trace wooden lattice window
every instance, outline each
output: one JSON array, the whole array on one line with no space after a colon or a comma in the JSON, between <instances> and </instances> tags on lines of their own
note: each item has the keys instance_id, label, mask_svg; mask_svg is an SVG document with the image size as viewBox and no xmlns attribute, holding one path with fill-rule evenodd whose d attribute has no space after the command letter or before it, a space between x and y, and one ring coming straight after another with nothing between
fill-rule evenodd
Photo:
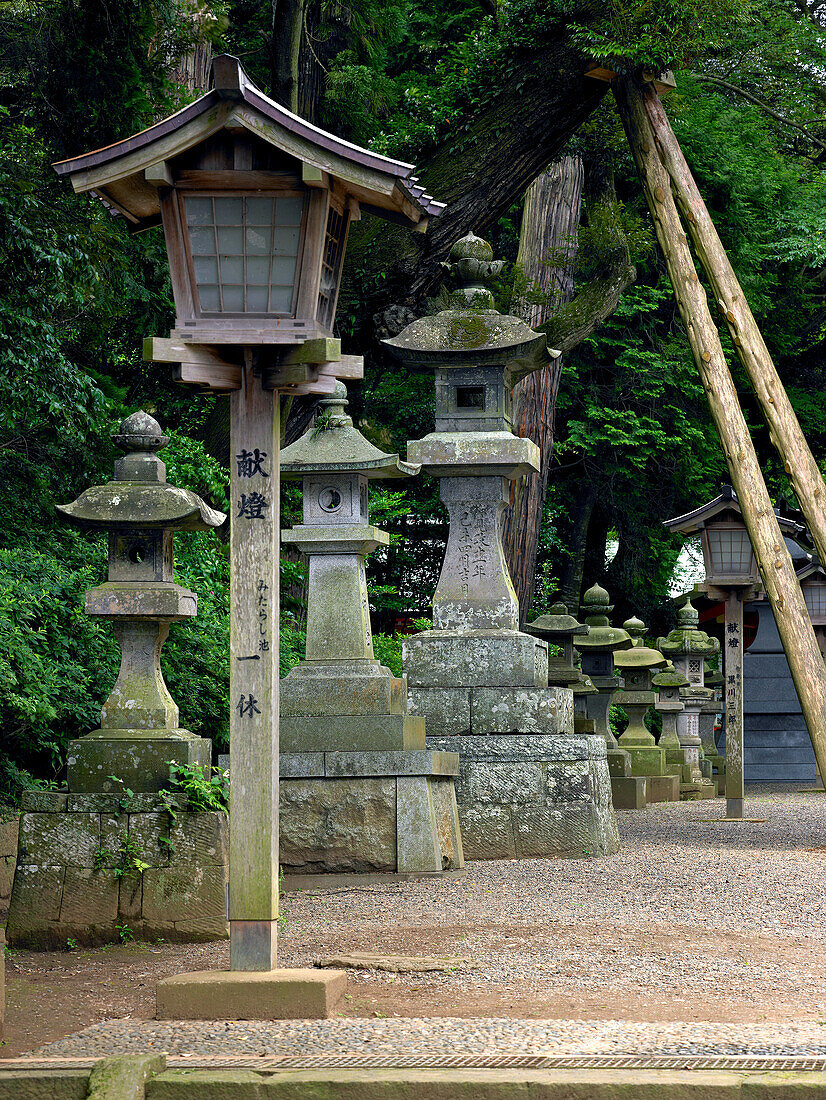
<instances>
[{"instance_id":1,"label":"wooden lattice window","mask_svg":"<svg viewBox=\"0 0 826 1100\"><path fill-rule=\"evenodd\" d=\"M344 214L331 205L328 214L319 287L317 319L324 327L330 329L333 321L340 271L344 253L346 230L346 219Z\"/></svg>"},{"instance_id":2,"label":"wooden lattice window","mask_svg":"<svg viewBox=\"0 0 826 1100\"><path fill-rule=\"evenodd\" d=\"M288 315L293 313L304 201L300 196L269 196L187 195L183 202L194 280L200 313Z\"/></svg>"}]
</instances>

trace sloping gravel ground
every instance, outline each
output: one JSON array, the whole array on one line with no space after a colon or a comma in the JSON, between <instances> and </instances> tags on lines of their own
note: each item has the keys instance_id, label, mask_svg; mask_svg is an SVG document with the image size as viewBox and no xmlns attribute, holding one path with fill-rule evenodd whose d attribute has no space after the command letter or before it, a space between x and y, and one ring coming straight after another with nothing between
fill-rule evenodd
<instances>
[{"instance_id":1,"label":"sloping gravel ground","mask_svg":"<svg viewBox=\"0 0 826 1100\"><path fill-rule=\"evenodd\" d=\"M456 955L461 961L449 972L400 976L373 971L349 971L351 999L360 993L417 995L417 1010L400 1013L430 1018L234 1023L105 1022L41 1049L41 1054L97 1054L117 1050L167 1050L171 1052L303 1054L352 1051L391 1052L691 1053L826 1054L826 982L824 880L826 862L826 794L803 794L796 788L750 788L745 813L765 821L731 823L702 820L724 815L724 801L658 805L617 815L624 844L617 856L600 860L537 860L471 864L465 877L298 893L285 899L287 926L279 958L282 966L309 966L321 955L347 950ZM509 1017L547 1015L548 1019L467 1018L472 1015L501 1016L495 996L511 995L516 1006Z\"/></svg>"}]
</instances>

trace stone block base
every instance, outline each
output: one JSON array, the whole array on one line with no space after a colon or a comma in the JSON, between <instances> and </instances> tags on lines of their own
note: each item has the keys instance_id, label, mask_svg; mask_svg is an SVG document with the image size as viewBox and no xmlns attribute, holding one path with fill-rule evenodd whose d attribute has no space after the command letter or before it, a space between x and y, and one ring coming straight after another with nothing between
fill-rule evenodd
<instances>
[{"instance_id":1,"label":"stone block base","mask_svg":"<svg viewBox=\"0 0 826 1100\"><path fill-rule=\"evenodd\" d=\"M647 785L647 798L649 803L660 802L679 802L679 777L675 775L662 775L660 776L648 776L646 781Z\"/></svg>"},{"instance_id":2,"label":"stone block base","mask_svg":"<svg viewBox=\"0 0 826 1100\"><path fill-rule=\"evenodd\" d=\"M512 630L478 630L460 634L453 630L432 630L413 635L403 643L403 658L410 694L415 687L531 687L541 688L548 683L548 643L531 635Z\"/></svg>"},{"instance_id":3,"label":"stone block base","mask_svg":"<svg viewBox=\"0 0 826 1100\"><path fill-rule=\"evenodd\" d=\"M19 817L15 814L4 819L0 816L0 907L6 908L10 898L16 863L19 822Z\"/></svg>"},{"instance_id":4,"label":"stone block base","mask_svg":"<svg viewBox=\"0 0 826 1100\"><path fill-rule=\"evenodd\" d=\"M285 969L270 971L205 971L176 975L159 982L156 991L156 1019L254 1020L297 1019L325 1019L331 1016L347 987L346 972L341 970Z\"/></svg>"},{"instance_id":5,"label":"stone block base","mask_svg":"<svg viewBox=\"0 0 826 1100\"><path fill-rule=\"evenodd\" d=\"M169 783L169 762L173 761L189 768L197 766L208 769L211 764L211 742L186 730L135 730L98 730L70 743L67 760L68 787L71 791L85 793L104 793L116 791L118 787L109 777L114 776L123 781L123 787L138 791L158 791Z\"/></svg>"},{"instance_id":6,"label":"stone block base","mask_svg":"<svg viewBox=\"0 0 826 1100\"><path fill-rule=\"evenodd\" d=\"M453 779L456 768L455 757L437 753L375 753L323 754L332 758L327 774L288 779L282 770L280 805L280 860L285 872L293 875L364 872L409 873L438 873L465 865ZM417 764L418 774L389 774L381 769L384 757L409 757L430 757L430 774L423 774L422 761ZM362 774L354 774L354 762L334 759L338 757L377 758L362 761ZM290 756L281 758L290 771Z\"/></svg>"},{"instance_id":7,"label":"stone block base","mask_svg":"<svg viewBox=\"0 0 826 1100\"><path fill-rule=\"evenodd\" d=\"M574 857L608 855L618 851L619 842L607 765L605 745L603 738L563 735L510 734L432 738L433 748L460 753L460 776L455 785L465 854L467 859L533 858L552 856Z\"/></svg>"},{"instance_id":8,"label":"stone block base","mask_svg":"<svg viewBox=\"0 0 826 1100\"><path fill-rule=\"evenodd\" d=\"M125 937L174 941L207 941L226 938L227 820L223 813L189 811L184 797L176 797L174 816L154 794L138 794L128 801L113 794L60 794L49 792L26 792L23 799L17 861L7 927L8 943L38 949L65 947L69 938L84 946L117 941Z\"/></svg>"},{"instance_id":9,"label":"stone block base","mask_svg":"<svg viewBox=\"0 0 826 1100\"><path fill-rule=\"evenodd\" d=\"M620 741L620 747L630 753L632 774L636 775L653 777L666 775L669 770L664 750L655 744L637 746L631 745L623 745Z\"/></svg>"},{"instance_id":10,"label":"stone block base","mask_svg":"<svg viewBox=\"0 0 826 1100\"><path fill-rule=\"evenodd\" d=\"M639 776L611 776L610 780L614 810L623 810L644 809L648 803L647 788L648 778Z\"/></svg>"},{"instance_id":11,"label":"stone block base","mask_svg":"<svg viewBox=\"0 0 826 1100\"><path fill-rule=\"evenodd\" d=\"M705 782L687 783L680 783L679 794L680 801L691 801L708 799L712 799L716 797L716 785L711 781L703 781Z\"/></svg>"}]
</instances>

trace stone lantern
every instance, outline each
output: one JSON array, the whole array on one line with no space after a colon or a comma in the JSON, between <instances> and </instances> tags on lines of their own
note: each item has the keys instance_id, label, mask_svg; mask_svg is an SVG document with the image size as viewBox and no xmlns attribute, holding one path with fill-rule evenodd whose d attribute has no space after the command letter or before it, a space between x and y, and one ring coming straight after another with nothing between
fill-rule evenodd
<instances>
[{"instance_id":1,"label":"stone lantern","mask_svg":"<svg viewBox=\"0 0 826 1100\"><path fill-rule=\"evenodd\" d=\"M608 614L612 609L608 592L599 585L595 585L583 594L580 614L589 628L588 636L579 636L575 646L581 655L582 671L595 690L577 699L584 704L587 715L594 720L596 732L606 743L614 806L618 808L641 809L647 802L645 777L632 776L631 755L619 746L610 728L609 713L613 694L622 684L621 678L615 675L613 654L618 650L631 648L634 642L625 630L609 626Z\"/></svg>"},{"instance_id":2,"label":"stone lantern","mask_svg":"<svg viewBox=\"0 0 826 1100\"><path fill-rule=\"evenodd\" d=\"M667 667L652 677L652 685L658 693L655 709L662 717L662 730L658 744L665 752L667 767L673 768L678 776L682 777L682 770L685 765L684 755L677 732L677 720L684 708L680 695L681 690L689 685L688 679L672 665L669 661Z\"/></svg>"},{"instance_id":3,"label":"stone lantern","mask_svg":"<svg viewBox=\"0 0 826 1100\"><path fill-rule=\"evenodd\" d=\"M280 684L281 799L282 803L281 864L292 873L346 872L437 873L464 865L453 778L458 772L457 754L426 751L424 719L408 714L407 684L374 658L365 570L365 555L390 542L387 534L369 524L368 485L371 479L403 479L417 474L418 467L377 449L354 426L346 411L346 388L339 382L333 395L320 401L321 412L315 427L282 452L282 476L303 481L303 524L282 533L283 541L297 546L309 559L306 658Z\"/></svg>"},{"instance_id":4,"label":"stone lantern","mask_svg":"<svg viewBox=\"0 0 826 1100\"><path fill-rule=\"evenodd\" d=\"M667 637L658 639L658 645L661 651L674 662L675 668L687 678L689 684L680 691L684 708L677 720L677 731L684 758L681 776L681 797L685 799L714 798L713 781L702 775L700 764L701 741L699 731L699 718L702 708L713 700L714 692L704 686L704 663L706 658L719 653L720 648L718 640L699 629L699 617L689 598L677 613L678 625Z\"/></svg>"},{"instance_id":5,"label":"stone lantern","mask_svg":"<svg viewBox=\"0 0 826 1100\"><path fill-rule=\"evenodd\" d=\"M433 601L433 629L412 637L404 645L404 664L410 686L411 710L426 717L429 747L460 752L460 777L457 794L465 853L469 859L614 852L618 845L604 746L597 738L573 737L573 700L569 688L548 686L547 642L519 630L519 609L502 547L501 518L508 500L508 482L539 468L539 448L529 439L516 437L511 430L512 387L520 378L547 365L546 339L517 318L496 312L488 285L499 269L488 243L471 234L454 244L447 266L459 285L447 310L417 320L384 344L409 369L434 369L436 394L435 432L408 445L408 457L440 480L440 492L451 521L444 561Z\"/></svg>"},{"instance_id":6,"label":"stone lantern","mask_svg":"<svg viewBox=\"0 0 826 1100\"><path fill-rule=\"evenodd\" d=\"M588 717L586 700L588 695L597 694L597 689L577 664L579 658L574 646L574 638L586 637L591 628L579 622L572 616L568 614L566 604L557 601L552 607L550 613L539 617L526 626L526 631L544 639L549 645L549 663L548 680L549 686L571 687L574 698L574 732L578 734L592 734L596 732L596 724L593 718ZM563 651L555 656L550 655L551 645Z\"/></svg>"},{"instance_id":7,"label":"stone lantern","mask_svg":"<svg viewBox=\"0 0 826 1100\"><path fill-rule=\"evenodd\" d=\"M631 635L636 644L614 653L614 663L623 680L623 687L614 696L614 703L625 708L629 719L628 726L619 739L619 746L631 754L632 774L647 776L648 801L679 801L679 780L668 771L664 749L656 743L654 736L645 726L644 717L657 700L651 681L656 672L664 669L669 663L662 653L644 644L645 625L635 616L623 623L623 629Z\"/></svg>"},{"instance_id":8,"label":"stone lantern","mask_svg":"<svg viewBox=\"0 0 826 1100\"><path fill-rule=\"evenodd\" d=\"M568 614L566 604L557 601L551 608L549 613L538 617L526 626L526 632L537 636L563 652L548 658L548 682L550 686L573 687L584 682L585 678L581 670L575 664L574 638L584 638L590 633L590 626L577 621L574 616Z\"/></svg>"},{"instance_id":9,"label":"stone lantern","mask_svg":"<svg viewBox=\"0 0 826 1100\"><path fill-rule=\"evenodd\" d=\"M70 744L68 759L68 787L75 792L104 792L114 788L109 776L116 775L130 790L156 792L168 782L170 760L189 767L211 765L211 742L178 727L178 708L167 690L160 667L160 653L172 623L197 615L197 595L173 582L173 535L176 530L206 530L224 523L225 515L208 507L196 494L167 484L165 464L155 454L169 442L156 421L142 411L125 419L113 441L127 453L116 462L113 481L86 490L74 503L58 507L59 514L80 528L109 531L108 581L86 593L85 613L112 621L122 654L119 676L101 712L101 728Z\"/></svg>"}]
</instances>

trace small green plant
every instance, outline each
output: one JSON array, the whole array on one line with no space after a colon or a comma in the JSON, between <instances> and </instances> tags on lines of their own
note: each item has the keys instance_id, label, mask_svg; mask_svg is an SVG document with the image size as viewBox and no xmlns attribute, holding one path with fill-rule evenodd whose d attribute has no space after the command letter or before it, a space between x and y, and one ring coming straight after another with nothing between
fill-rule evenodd
<instances>
[{"instance_id":1,"label":"small green plant","mask_svg":"<svg viewBox=\"0 0 826 1100\"><path fill-rule=\"evenodd\" d=\"M125 944L134 942L135 938L134 932L132 930L126 923L115 924L115 928L118 932L121 943Z\"/></svg>"},{"instance_id":2,"label":"small green plant","mask_svg":"<svg viewBox=\"0 0 826 1100\"><path fill-rule=\"evenodd\" d=\"M98 872L104 868L108 862L111 862L112 858L112 853L107 849L100 845L93 856L93 868L94 872Z\"/></svg>"},{"instance_id":3,"label":"small green plant","mask_svg":"<svg viewBox=\"0 0 826 1100\"><path fill-rule=\"evenodd\" d=\"M68 951L72 951L77 949L79 945L77 939L71 938L67 938L66 945Z\"/></svg>"},{"instance_id":4,"label":"small green plant","mask_svg":"<svg viewBox=\"0 0 826 1100\"><path fill-rule=\"evenodd\" d=\"M135 872L141 875L152 865L140 858L142 850L129 835L121 844L117 854L118 862L113 871L116 878L121 879L128 873Z\"/></svg>"},{"instance_id":5,"label":"small green plant","mask_svg":"<svg viewBox=\"0 0 826 1100\"><path fill-rule=\"evenodd\" d=\"M207 769L196 766L191 768L169 760L171 790L159 793L174 822L176 818L174 811L175 794L185 795L190 810L203 812L216 811L227 812L229 803L228 771L215 767Z\"/></svg>"},{"instance_id":6,"label":"small green plant","mask_svg":"<svg viewBox=\"0 0 826 1100\"><path fill-rule=\"evenodd\" d=\"M117 785L120 796L119 806L121 810L125 811L129 809L130 805L135 793L132 789L126 786L124 781L118 777L110 774L107 778Z\"/></svg>"}]
</instances>

